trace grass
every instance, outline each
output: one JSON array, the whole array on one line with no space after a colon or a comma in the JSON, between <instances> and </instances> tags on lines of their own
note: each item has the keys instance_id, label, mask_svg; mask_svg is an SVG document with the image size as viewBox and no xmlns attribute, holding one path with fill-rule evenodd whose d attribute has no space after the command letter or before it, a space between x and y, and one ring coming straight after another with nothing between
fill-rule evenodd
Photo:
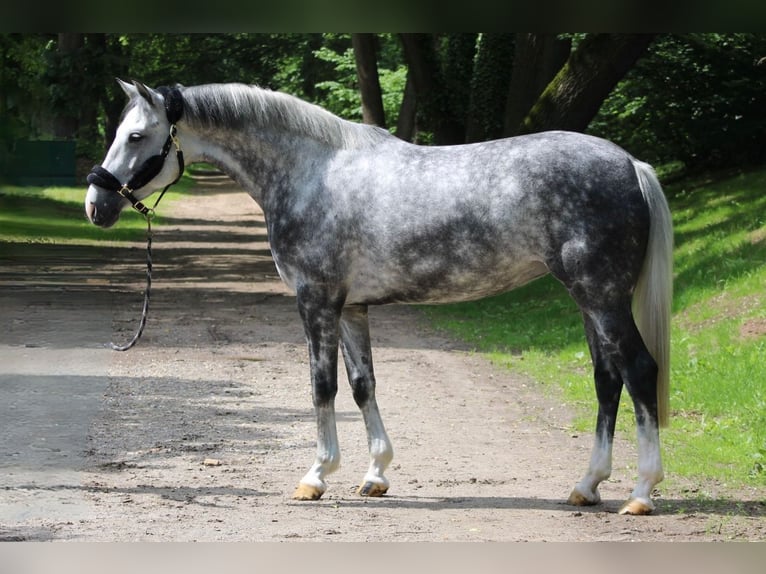
<instances>
[{"instance_id":1,"label":"grass","mask_svg":"<svg viewBox=\"0 0 766 574\"><path fill-rule=\"evenodd\" d=\"M135 211L128 209L123 211L119 224L106 232L88 222L85 216L83 204L86 187L21 187L0 184L0 242L33 243L88 244L106 241L140 241L145 237L146 224L144 218ZM176 198L194 183L185 175L178 184L168 192L163 200L163 204ZM156 220L161 221L161 208Z\"/></svg>"},{"instance_id":2,"label":"grass","mask_svg":"<svg viewBox=\"0 0 766 574\"><path fill-rule=\"evenodd\" d=\"M667 475L694 480L708 479L738 487L766 484L766 226L766 169L720 179L687 179L666 188L674 218L675 234L675 288L673 310L671 385L671 427L663 430L663 451ZM548 276L511 293L471 303L425 308L435 325L464 340L497 363L534 379L553 396L560 396L577 410L576 430L590 430L594 426L597 406L593 388L591 363L578 310L561 285ZM624 392L617 432L635 435L632 403Z\"/></svg>"}]
</instances>

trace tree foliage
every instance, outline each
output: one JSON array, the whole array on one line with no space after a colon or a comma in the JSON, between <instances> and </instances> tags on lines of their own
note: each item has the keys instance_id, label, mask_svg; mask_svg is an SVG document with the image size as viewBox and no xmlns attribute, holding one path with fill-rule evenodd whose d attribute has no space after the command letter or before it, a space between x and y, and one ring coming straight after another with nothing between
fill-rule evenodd
<instances>
[{"instance_id":1,"label":"tree foliage","mask_svg":"<svg viewBox=\"0 0 766 574\"><path fill-rule=\"evenodd\" d=\"M343 117L362 122L361 90L375 82L368 70L376 69L383 109L385 127L407 139L421 143L457 144L552 128L584 129L617 142L642 159L655 163L680 162L688 166L727 166L763 161L766 148L766 65L755 65L766 56L766 34L659 34L646 51L634 37L609 34L513 34L491 33L366 34L365 69L358 69L350 34L102 34L1 34L0 44L0 161L17 139L76 138L79 154L97 160L114 133L125 98L113 78L138 79L151 85L184 84L237 81L285 91L318 104Z\"/></svg>"},{"instance_id":2,"label":"tree foliage","mask_svg":"<svg viewBox=\"0 0 766 574\"><path fill-rule=\"evenodd\" d=\"M55 43L55 36L40 34L29 35L15 34L0 35L0 97L0 130L5 138L13 138L32 137L40 135L40 119L48 116L48 94L43 88L41 80L46 71L45 52L49 43Z\"/></svg>"},{"instance_id":3,"label":"tree foliage","mask_svg":"<svg viewBox=\"0 0 766 574\"><path fill-rule=\"evenodd\" d=\"M589 128L591 132L619 142L634 154L654 163L681 162L690 167L723 167L762 162L766 157L766 66L757 64L766 54L766 36L758 34L710 34L663 35L656 39L648 52L609 96Z\"/></svg>"}]
</instances>

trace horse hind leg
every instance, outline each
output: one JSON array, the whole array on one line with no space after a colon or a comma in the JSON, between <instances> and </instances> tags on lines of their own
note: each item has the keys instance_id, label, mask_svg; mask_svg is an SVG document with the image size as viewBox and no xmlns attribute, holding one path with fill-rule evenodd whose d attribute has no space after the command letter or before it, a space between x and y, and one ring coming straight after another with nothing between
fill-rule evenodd
<instances>
[{"instance_id":1,"label":"horse hind leg","mask_svg":"<svg viewBox=\"0 0 766 574\"><path fill-rule=\"evenodd\" d=\"M619 350L617 364L634 406L637 431L638 451L638 481L629 499L620 509L620 514L650 514L655 507L651 497L653 489L664 477L660 448L657 386L658 374L658 366L646 347L631 315L625 317L625 334L618 344Z\"/></svg>"},{"instance_id":2,"label":"horse hind leg","mask_svg":"<svg viewBox=\"0 0 766 574\"><path fill-rule=\"evenodd\" d=\"M634 403L638 443L638 481L629 499L620 510L620 514L650 514L654 509L651 494L654 486L663 479L663 474L660 451L657 403L657 365L644 344L630 312L630 306L627 301L617 312L586 311L586 328L590 331L589 340L593 340L591 347L595 347L594 364L599 405L596 439L590 468L584 479L575 488L575 492L585 490L589 480L595 478L599 464L598 452L606 453L611 460L611 443L619 399L617 373L629 392ZM608 468L602 462L602 469Z\"/></svg>"},{"instance_id":3,"label":"horse hind leg","mask_svg":"<svg viewBox=\"0 0 766 574\"><path fill-rule=\"evenodd\" d=\"M393 457L393 449L384 427L375 396L375 381L369 332L368 314L366 306L349 306L344 308L341 318L341 346L354 399L362 414L366 428L370 458L370 466L357 491L362 496L381 496L387 492L389 483L384 474Z\"/></svg>"},{"instance_id":4,"label":"horse hind leg","mask_svg":"<svg viewBox=\"0 0 766 574\"><path fill-rule=\"evenodd\" d=\"M584 477L574 488L569 496L568 503L573 505L582 506L599 504L601 498L597 486L611 475L612 467L612 450L615 425L623 383L619 374L611 364L601 347L594 323L585 315L585 328L594 367L594 376L597 396L599 404L596 427L595 438L588 469Z\"/></svg>"}]
</instances>

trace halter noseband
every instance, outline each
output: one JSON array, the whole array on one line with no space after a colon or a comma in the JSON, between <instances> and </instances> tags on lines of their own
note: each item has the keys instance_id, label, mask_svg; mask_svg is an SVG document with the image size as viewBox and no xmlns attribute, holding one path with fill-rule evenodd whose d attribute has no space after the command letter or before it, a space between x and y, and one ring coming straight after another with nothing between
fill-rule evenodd
<instances>
[{"instance_id":1,"label":"halter noseband","mask_svg":"<svg viewBox=\"0 0 766 574\"><path fill-rule=\"evenodd\" d=\"M176 124L182 116L184 104L181 92L176 88L161 87L156 90L163 95L167 119L171 123L169 134L159 154L147 158L138 170L127 183L122 183L108 170L99 165L94 166L86 178L88 183L117 193L130 202L133 208L146 217L151 217L154 208L148 208L132 194L146 185L159 174L170 151L171 145L176 145L176 156L179 168L177 177L163 189L154 206L155 208L168 188L179 181L184 171L184 158L177 135Z\"/></svg>"}]
</instances>

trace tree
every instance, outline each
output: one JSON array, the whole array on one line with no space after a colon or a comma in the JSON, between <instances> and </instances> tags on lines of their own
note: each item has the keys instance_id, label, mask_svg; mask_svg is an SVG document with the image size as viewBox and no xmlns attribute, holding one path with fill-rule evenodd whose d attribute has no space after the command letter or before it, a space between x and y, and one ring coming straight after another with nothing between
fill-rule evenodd
<instances>
[{"instance_id":1,"label":"tree","mask_svg":"<svg viewBox=\"0 0 766 574\"><path fill-rule=\"evenodd\" d=\"M77 94L81 78L76 69L78 57L83 45L83 35L79 33L59 33L55 53L50 56L50 67L48 75L51 81L52 102L54 107L54 112L53 132L55 137L66 139L76 139L79 124L78 101Z\"/></svg>"},{"instance_id":2,"label":"tree","mask_svg":"<svg viewBox=\"0 0 766 574\"><path fill-rule=\"evenodd\" d=\"M647 49L654 36L650 34L588 34L571 53L565 64L545 89L522 122L519 133L530 133L553 129L584 131L597 112L607 96Z\"/></svg>"},{"instance_id":3,"label":"tree","mask_svg":"<svg viewBox=\"0 0 766 574\"><path fill-rule=\"evenodd\" d=\"M465 136L465 127L464 120L456 106L466 102L455 97L454 93L450 93L446 77L450 67L443 65L438 48L437 37L431 34L413 33L402 33L400 37L415 96L418 113L423 119L426 126L433 130L435 144L448 144L463 143ZM449 52L450 45L462 39L460 35L453 35L452 39L447 38L446 43ZM454 57L447 61L453 64L452 69L459 68L460 58ZM461 51L452 51L453 55Z\"/></svg>"},{"instance_id":4,"label":"tree","mask_svg":"<svg viewBox=\"0 0 766 574\"><path fill-rule=\"evenodd\" d=\"M412 141L414 137L416 129L416 119L417 105L416 94L411 74L408 71L400 108L397 120L395 132L396 136L406 141Z\"/></svg>"},{"instance_id":5,"label":"tree","mask_svg":"<svg viewBox=\"0 0 766 574\"><path fill-rule=\"evenodd\" d=\"M506 33L482 33L476 40L472 70L468 75L471 79L467 113L465 141L469 143L502 137L504 112L508 97L508 89L511 78L509 71L515 68L514 35Z\"/></svg>"},{"instance_id":6,"label":"tree","mask_svg":"<svg viewBox=\"0 0 766 574\"><path fill-rule=\"evenodd\" d=\"M585 130L606 97L649 45L653 35L584 34L573 50L570 37L547 34L484 34L400 34L401 40L416 98L421 128L433 132L433 141L438 144L455 144L552 129Z\"/></svg>"},{"instance_id":7,"label":"tree","mask_svg":"<svg viewBox=\"0 0 766 574\"><path fill-rule=\"evenodd\" d=\"M375 35L370 33L357 33L351 35L353 50L355 56L356 68L361 99L363 122L384 127L386 124L378 72L376 50L375 44L376 40Z\"/></svg>"},{"instance_id":8,"label":"tree","mask_svg":"<svg viewBox=\"0 0 766 574\"><path fill-rule=\"evenodd\" d=\"M126 47L121 37L109 34L103 34L94 42L101 51L101 59L103 63L102 74L101 108L102 112L103 137L104 149L108 149L113 142L119 122L121 112L125 105L125 96L123 90L116 85L115 77L125 80L131 79L128 71L129 67L129 57L126 53Z\"/></svg>"},{"instance_id":9,"label":"tree","mask_svg":"<svg viewBox=\"0 0 766 574\"><path fill-rule=\"evenodd\" d=\"M44 55L47 45L55 40L55 36L48 34L0 34L0 139L8 143L18 139L27 139L39 136L49 118L49 96L47 88L42 79L46 69Z\"/></svg>"},{"instance_id":10,"label":"tree","mask_svg":"<svg viewBox=\"0 0 766 574\"><path fill-rule=\"evenodd\" d=\"M510 82L503 121L503 137L517 134L524 119L544 90L566 62L571 50L571 38L560 36L556 34L542 34L516 33L514 41L515 47Z\"/></svg>"},{"instance_id":11,"label":"tree","mask_svg":"<svg viewBox=\"0 0 766 574\"><path fill-rule=\"evenodd\" d=\"M650 36L611 34L440 33L434 34L122 34L64 33L58 34L0 34L0 156L7 155L13 140L51 138L56 134L77 139L79 155L95 160L103 154L102 142L110 143L126 99L114 81L115 76L157 85L239 81L288 92L318 104L343 117L389 125L400 138L421 143L455 144L554 128L583 130L612 139L633 153L654 163L680 159L686 165L732 165L761 160L766 154L766 66L755 65L766 56L766 34L691 34Z\"/></svg>"},{"instance_id":12,"label":"tree","mask_svg":"<svg viewBox=\"0 0 766 574\"><path fill-rule=\"evenodd\" d=\"M321 34L321 40L311 52L303 55L301 67L313 70L312 74L322 80L316 82L310 94L282 84L280 88L313 102L344 118L371 123L365 114L375 114L372 122L382 127L386 125L399 125L400 118L406 123L400 113L405 96L408 71L402 60L401 48L392 34L360 34L355 41L352 34Z\"/></svg>"}]
</instances>

